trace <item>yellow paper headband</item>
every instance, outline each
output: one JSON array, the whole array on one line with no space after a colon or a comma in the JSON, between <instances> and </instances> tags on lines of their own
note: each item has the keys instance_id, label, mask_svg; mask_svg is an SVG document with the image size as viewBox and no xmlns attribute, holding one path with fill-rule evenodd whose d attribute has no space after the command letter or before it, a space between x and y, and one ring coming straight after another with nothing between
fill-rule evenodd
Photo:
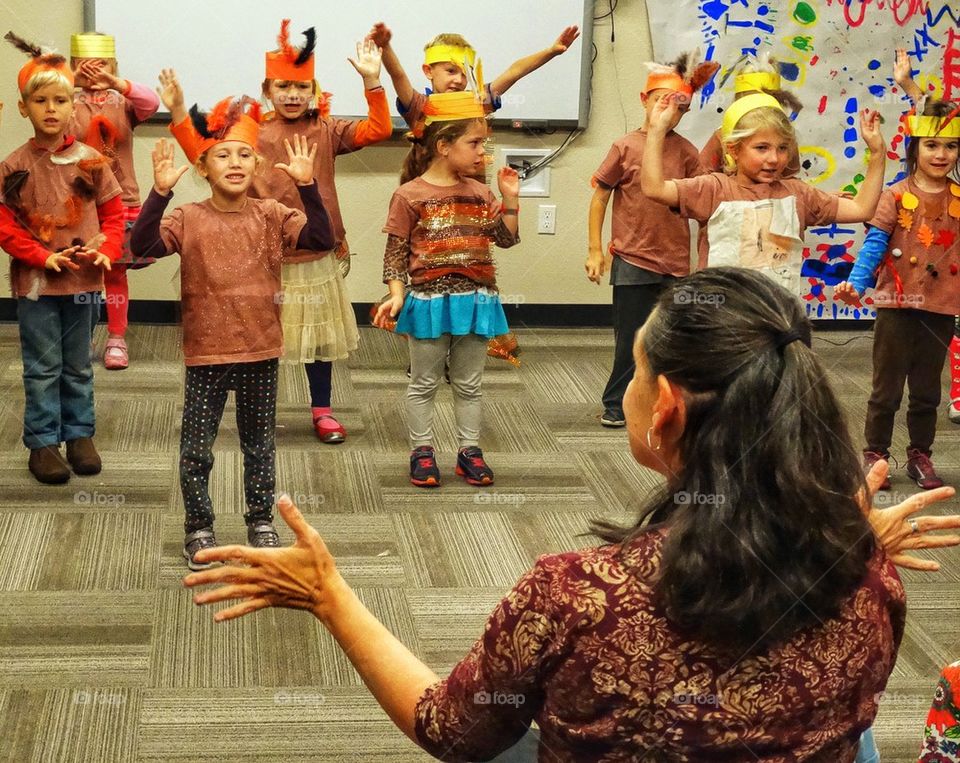
<instances>
[{"instance_id":1,"label":"yellow paper headband","mask_svg":"<svg viewBox=\"0 0 960 763\"><path fill-rule=\"evenodd\" d=\"M70 52L71 58L100 58L109 59L116 58L115 38L111 35L88 33L71 34Z\"/></svg>"},{"instance_id":2,"label":"yellow paper headband","mask_svg":"<svg viewBox=\"0 0 960 763\"><path fill-rule=\"evenodd\" d=\"M737 75L735 79L734 86L735 93L750 92L755 91L760 92L770 90L779 90L781 87L781 79L779 73L767 72L746 72Z\"/></svg>"},{"instance_id":3,"label":"yellow paper headband","mask_svg":"<svg viewBox=\"0 0 960 763\"><path fill-rule=\"evenodd\" d=\"M914 138L931 137L950 139L960 139L960 117L955 117L949 120L934 116L908 116L907 121L907 134Z\"/></svg>"},{"instance_id":4,"label":"yellow paper headband","mask_svg":"<svg viewBox=\"0 0 960 763\"><path fill-rule=\"evenodd\" d=\"M452 62L465 71L469 68L474 68L476 61L476 53L474 48L442 44L428 47L425 51L424 64L429 65L440 63Z\"/></svg>"},{"instance_id":5,"label":"yellow paper headband","mask_svg":"<svg viewBox=\"0 0 960 763\"><path fill-rule=\"evenodd\" d=\"M425 117L424 124L428 125L437 122L485 118L486 112L484 105L476 93L468 91L450 92L430 95L423 111Z\"/></svg>"},{"instance_id":6,"label":"yellow paper headband","mask_svg":"<svg viewBox=\"0 0 960 763\"><path fill-rule=\"evenodd\" d=\"M722 122L722 136L724 143L730 138L740 120L749 112L761 108L774 108L783 112L781 104L773 97L764 93L756 93L736 100L725 110Z\"/></svg>"}]
</instances>

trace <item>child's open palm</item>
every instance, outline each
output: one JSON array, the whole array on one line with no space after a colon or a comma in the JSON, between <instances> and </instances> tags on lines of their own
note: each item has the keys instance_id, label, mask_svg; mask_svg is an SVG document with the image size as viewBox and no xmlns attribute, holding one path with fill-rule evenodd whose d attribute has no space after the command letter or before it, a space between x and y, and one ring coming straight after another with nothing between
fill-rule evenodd
<instances>
[{"instance_id":1,"label":"child's open palm","mask_svg":"<svg viewBox=\"0 0 960 763\"><path fill-rule=\"evenodd\" d=\"M182 89L174 69L162 69L159 77L160 85L156 90L167 110L172 112L177 109L184 107L184 97Z\"/></svg>"},{"instance_id":2,"label":"child's open palm","mask_svg":"<svg viewBox=\"0 0 960 763\"><path fill-rule=\"evenodd\" d=\"M555 42L552 47L553 52L558 55L567 51L580 35L579 26L573 25L565 28Z\"/></svg>"},{"instance_id":3,"label":"child's open palm","mask_svg":"<svg viewBox=\"0 0 960 763\"><path fill-rule=\"evenodd\" d=\"M314 178L314 162L318 147L316 143L309 147L306 136L294 135L292 146L289 140L283 141L288 157L288 163L276 163L275 167L285 172L299 185L310 185Z\"/></svg>"},{"instance_id":4,"label":"child's open palm","mask_svg":"<svg viewBox=\"0 0 960 763\"><path fill-rule=\"evenodd\" d=\"M362 41L356 43L356 59L348 58L348 60L358 73L365 78L380 78L382 52L375 41L368 36Z\"/></svg>"},{"instance_id":5,"label":"child's open palm","mask_svg":"<svg viewBox=\"0 0 960 763\"><path fill-rule=\"evenodd\" d=\"M184 165L178 168L174 167L174 146L162 138L157 143L151 155L154 169L154 189L161 195L166 196L188 169L190 165Z\"/></svg>"},{"instance_id":6,"label":"child's open palm","mask_svg":"<svg viewBox=\"0 0 960 763\"><path fill-rule=\"evenodd\" d=\"M894 81L902 87L912 79L912 68L909 56L905 48L896 48L895 61L893 71Z\"/></svg>"},{"instance_id":7,"label":"child's open palm","mask_svg":"<svg viewBox=\"0 0 960 763\"><path fill-rule=\"evenodd\" d=\"M519 176L516 170L509 166L503 166L498 173L498 187L502 197L512 197L516 198L519 194L520 186Z\"/></svg>"}]
</instances>

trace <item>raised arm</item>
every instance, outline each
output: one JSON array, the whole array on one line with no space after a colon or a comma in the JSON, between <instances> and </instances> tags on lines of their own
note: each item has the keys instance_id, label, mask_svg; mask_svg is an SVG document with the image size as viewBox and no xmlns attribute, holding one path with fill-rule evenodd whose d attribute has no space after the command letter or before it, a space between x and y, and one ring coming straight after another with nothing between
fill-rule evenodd
<instances>
[{"instance_id":1,"label":"raised arm","mask_svg":"<svg viewBox=\"0 0 960 763\"><path fill-rule=\"evenodd\" d=\"M413 87L408 77L391 45L392 31L382 22L378 22L373 27L368 35L368 39L372 40L382 50L382 64L390 76L398 99L405 109L409 107L414 93Z\"/></svg>"},{"instance_id":2,"label":"raised arm","mask_svg":"<svg viewBox=\"0 0 960 763\"><path fill-rule=\"evenodd\" d=\"M565 28L552 46L520 59L512 63L507 70L497 77L491 84L491 90L494 98L501 96L520 79L539 68L557 56L567 51L580 34L578 26L570 26Z\"/></svg>"},{"instance_id":3,"label":"raised arm","mask_svg":"<svg viewBox=\"0 0 960 763\"><path fill-rule=\"evenodd\" d=\"M917 106L922 93L919 87L913 79L912 74L912 64L905 48L898 48L896 50L893 74L895 82L902 88L904 92L910 99L913 106Z\"/></svg>"},{"instance_id":4,"label":"raised arm","mask_svg":"<svg viewBox=\"0 0 960 763\"><path fill-rule=\"evenodd\" d=\"M880 117L878 111L864 110L860 116L861 135L870 150L870 154L866 176L855 199L839 198L836 223L866 222L873 217L883 189L886 155L885 143L880 130Z\"/></svg>"},{"instance_id":5,"label":"raised arm","mask_svg":"<svg viewBox=\"0 0 960 763\"><path fill-rule=\"evenodd\" d=\"M678 109L676 94L666 94L653 105L648 125L641 170L641 187L643 194L650 199L672 207L678 206L679 200L679 190L674 180L664 180L663 165L664 141L666 136L675 120Z\"/></svg>"}]
</instances>

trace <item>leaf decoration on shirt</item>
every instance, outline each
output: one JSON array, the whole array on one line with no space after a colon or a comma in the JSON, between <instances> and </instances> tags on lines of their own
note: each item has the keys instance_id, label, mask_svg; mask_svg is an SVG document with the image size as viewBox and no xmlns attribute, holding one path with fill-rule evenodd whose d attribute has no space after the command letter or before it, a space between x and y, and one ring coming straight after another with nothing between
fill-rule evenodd
<instances>
[{"instance_id":1,"label":"leaf decoration on shirt","mask_svg":"<svg viewBox=\"0 0 960 763\"><path fill-rule=\"evenodd\" d=\"M905 208L900 208L898 211L897 221L899 225L907 231L911 230L914 221L913 214Z\"/></svg>"},{"instance_id":2,"label":"leaf decoration on shirt","mask_svg":"<svg viewBox=\"0 0 960 763\"><path fill-rule=\"evenodd\" d=\"M953 244L955 242L956 236L952 230L948 229L941 229L938 233L935 242L936 244L941 246L945 249L949 249Z\"/></svg>"},{"instance_id":3,"label":"leaf decoration on shirt","mask_svg":"<svg viewBox=\"0 0 960 763\"><path fill-rule=\"evenodd\" d=\"M934 233L926 223L922 224L917 233L918 240L925 246L928 250L934 241Z\"/></svg>"}]
</instances>

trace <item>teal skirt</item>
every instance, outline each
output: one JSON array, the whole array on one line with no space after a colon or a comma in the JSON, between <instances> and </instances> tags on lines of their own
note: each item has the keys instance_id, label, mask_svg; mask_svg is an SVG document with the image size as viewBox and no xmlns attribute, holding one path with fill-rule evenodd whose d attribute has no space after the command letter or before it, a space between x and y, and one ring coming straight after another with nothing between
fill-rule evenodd
<instances>
[{"instance_id":1,"label":"teal skirt","mask_svg":"<svg viewBox=\"0 0 960 763\"><path fill-rule=\"evenodd\" d=\"M506 317L498 294L483 289L475 292L455 294L430 295L413 292L408 294L397 320L396 332L418 339L435 339L445 334L460 336L472 334L488 338L499 336L508 332Z\"/></svg>"}]
</instances>

